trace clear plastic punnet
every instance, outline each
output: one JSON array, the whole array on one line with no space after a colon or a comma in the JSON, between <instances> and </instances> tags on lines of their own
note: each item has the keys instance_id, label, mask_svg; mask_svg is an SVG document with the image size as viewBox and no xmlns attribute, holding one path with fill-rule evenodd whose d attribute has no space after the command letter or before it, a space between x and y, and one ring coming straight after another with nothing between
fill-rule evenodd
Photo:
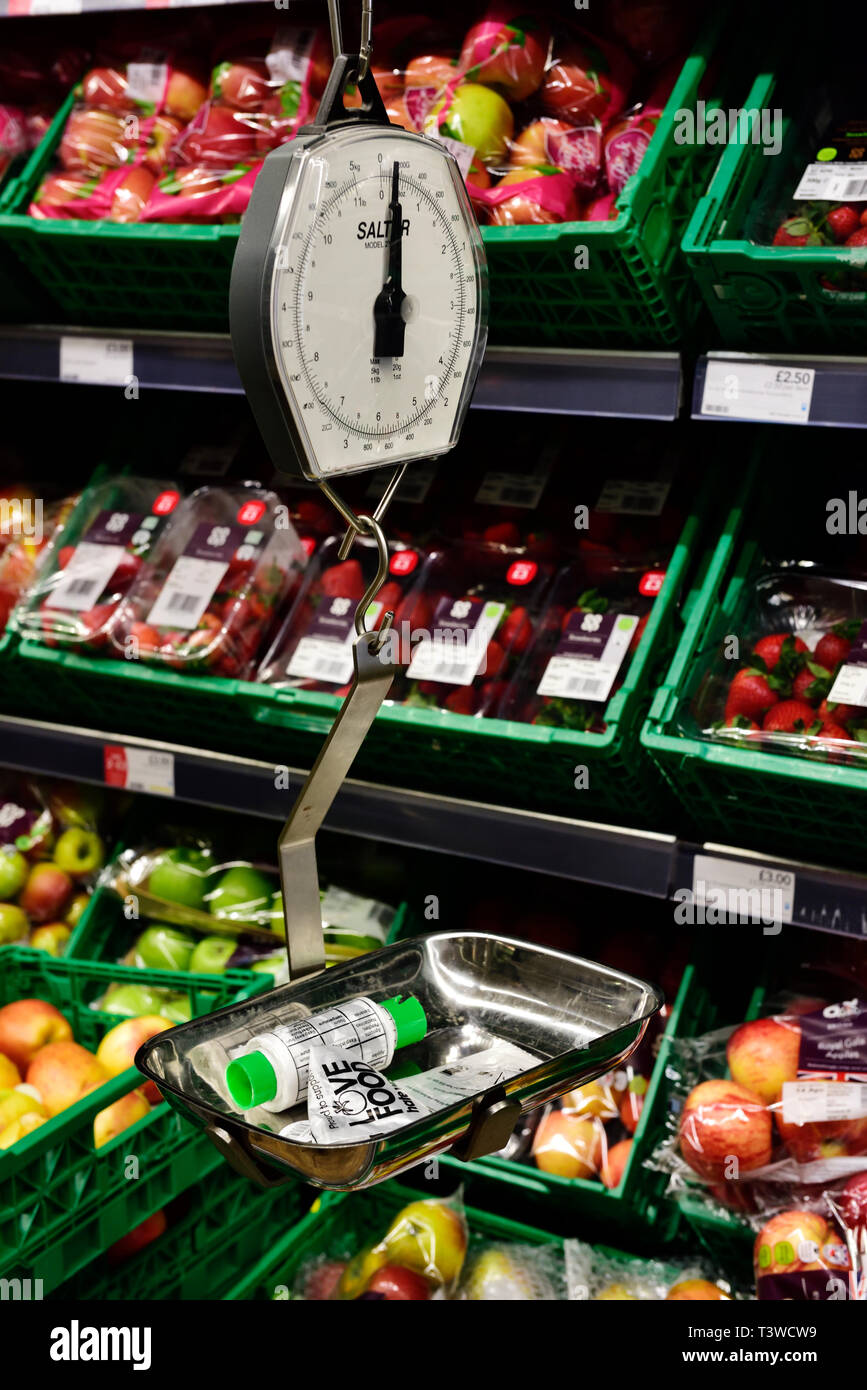
<instances>
[{"instance_id":1,"label":"clear plastic punnet","mask_svg":"<svg viewBox=\"0 0 867 1390\"><path fill-rule=\"evenodd\" d=\"M683 733L748 748L858 766L867 765L867 582L860 578L827 574L816 569L795 567L765 573L745 582L736 611L726 615L725 631L710 631L677 715Z\"/></svg>"},{"instance_id":2,"label":"clear plastic punnet","mask_svg":"<svg viewBox=\"0 0 867 1390\"><path fill-rule=\"evenodd\" d=\"M337 554L342 536L324 540L295 601L260 668L257 679L273 686L345 694L353 675L354 622L356 607L377 572L378 556L375 540L357 537L348 559L340 561ZM429 630L430 604L424 595L442 566L442 553L394 543L390 547L389 574L367 612L366 623L370 630L378 629L388 611L394 612L390 644L400 649L400 660L409 660L414 633Z\"/></svg>"},{"instance_id":3,"label":"clear plastic punnet","mask_svg":"<svg viewBox=\"0 0 867 1390\"><path fill-rule=\"evenodd\" d=\"M177 482L117 474L87 489L44 553L36 581L16 611L15 622L22 634L51 646L79 647L92 652L105 651L122 602L129 594L181 503L181 493Z\"/></svg>"},{"instance_id":4,"label":"clear plastic punnet","mask_svg":"<svg viewBox=\"0 0 867 1390\"><path fill-rule=\"evenodd\" d=\"M299 584L307 557L287 512L275 493L254 482L199 488L185 500L132 584L111 632L114 655L179 670L242 678L250 675L272 631L281 606L294 584Z\"/></svg>"}]
</instances>

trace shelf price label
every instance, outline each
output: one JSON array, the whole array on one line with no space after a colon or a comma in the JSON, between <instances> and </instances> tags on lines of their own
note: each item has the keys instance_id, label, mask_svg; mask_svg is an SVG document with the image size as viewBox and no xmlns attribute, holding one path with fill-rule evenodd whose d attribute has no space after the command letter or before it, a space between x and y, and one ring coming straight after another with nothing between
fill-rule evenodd
<instances>
[{"instance_id":1,"label":"shelf price label","mask_svg":"<svg viewBox=\"0 0 867 1390\"><path fill-rule=\"evenodd\" d=\"M126 789L130 791L169 796L175 796L174 755L170 752L150 750L131 746L106 744L103 748L104 780L107 785Z\"/></svg>"},{"instance_id":2,"label":"shelf price label","mask_svg":"<svg viewBox=\"0 0 867 1390\"><path fill-rule=\"evenodd\" d=\"M133 342L128 339L114 339L77 336L62 336L60 342L60 381L73 383L124 386L133 374Z\"/></svg>"},{"instance_id":3,"label":"shelf price label","mask_svg":"<svg viewBox=\"0 0 867 1390\"><path fill-rule=\"evenodd\" d=\"M731 860L709 855L695 854L693 862L693 895L696 908L713 909L722 916L740 922L762 924L770 928L792 923L796 883L795 872L787 868L748 861Z\"/></svg>"},{"instance_id":4,"label":"shelf price label","mask_svg":"<svg viewBox=\"0 0 867 1390\"><path fill-rule=\"evenodd\" d=\"M778 364L708 357L700 414L708 418L749 420L774 423L808 424L816 369Z\"/></svg>"}]
</instances>

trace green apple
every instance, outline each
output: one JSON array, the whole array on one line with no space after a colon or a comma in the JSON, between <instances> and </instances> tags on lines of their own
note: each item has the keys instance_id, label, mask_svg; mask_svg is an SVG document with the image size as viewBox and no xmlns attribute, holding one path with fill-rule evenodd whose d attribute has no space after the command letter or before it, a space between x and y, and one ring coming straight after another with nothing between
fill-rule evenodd
<instances>
[{"instance_id":1,"label":"green apple","mask_svg":"<svg viewBox=\"0 0 867 1390\"><path fill-rule=\"evenodd\" d=\"M206 853L181 846L163 851L157 856L148 879L148 891L163 900L200 910L204 903L210 859Z\"/></svg>"},{"instance_id":2,"label":"green apple","mask_svg":"<svg viewBox=\"0 0 867 1390\"><path fill-rule=\"evenodd\" d=\"M88 893L78 893L72 900L67 909L64 919L66 925L73 929L78 925L90 900Z\"/></svg>"},{"instance_id":3,"label":"green apple","mask_svg":"<svg viewBox=\"0 0 867 1390\"><path fill-rule=\"evenodd\" d=\"M17 905L9 903L0 903L0 945L22 941L28 936L30 925L27 914Z\"/></svg>"},{"instance_id":4,"label":"green apple","mask_svg":"<svg viewBox=\"0 0 867 1390\"><path fill-rule=\"evenodd\" d=\"M285 951L261 958L253 963L250 968L253 973L262 973L272 975L277 983L282 983L284 979L288 980L288 959Z\"/></svg>"},{"instance_id":5,"label":"green apple","mask_svg":"<svg viewBox=\"0 0 867 1390\"><path fill-rule=\"evenodd\" d=\"M188 967L191 973L220 974L225 970L237 947L236 941L232 938L209 936L201 939L195 947Z\"/></svg>"},{"instance_id":6,"label":"green apple","mask_svg":"<svg viewBox=\"0 0 867 1390\"><path fill-rule=\"evenodd\" d=\"M138 938L133 949L135 963L142 968L161 969L185 971L189 969L191 959L196 943L194 938L172 926L166 924L156 923L147 928Z\"/></svg>"},{"instance_id":7,"label":"green apple","mask_svg":"<svg viewBox=\"0 0 867 1390\"><path fill-rule=\"evenodd\" d=\"M160 1014L165 992L144 984L127 983L110 986L99 1007L101 1011L128 1017L135 1017L146 1015Z\"/></svg>"},{"instance_id":8,"label":"green apple","mask_svg":"<svg viewBox=\"0 0 867 1390\"><path fill-rule=\"evenodd\" d=\"M272 902L269 914L270 920L270 929L276 934L285 939L285 922L284 907L282 893L278 890L273 895Z\"/></svg>"},{"instance_id":9,"label":"green apple","mask_svg":"<svg viewBox=\"0 0 867 1390\"><path fill-rule=\"evenodd\" d=\"M54 862L74 879L92 874L102 865L104 858L104 848L102 840L96 833L77 827L64 830L54 848Z\"/></svg>"},{"instance_id":10,"label":"green apple","mask_svg":"<svg viewBox=\"0 0 867 1390\"><path fill-rule=\"evenodd\" d=\"M191 1002L188 995L181 993L163 992L157 1011L159 1015L175 1025L189 1021L192 1016Z\"/></svg>"},{"instance_id":11,"label":"green apple","mask_svg":"<svg viewBox=\"0 0 867 1390\"><path fill-rule=\"evenodd\" d=\"M16 896L24 886L29 873L30 865L23 855L10 846L4 846L0 852L0 900L10 900Z\"/></svg>"},{"instance_id":12,"label":"green apple","mask_svg":"<svg viewBox=\"0 0 867 1390\"><path fill-rule=\"evenodd\" d=\"M479 159L484 164L497 164L503 162L514 131L514 118L508 103L492 88L475 83L462 83L455 89L445 121L440 128L442 134L460 141L474 148Z\"/></svg>"},{"instance_id":13,"label":"green apple","mask_svg":"<svg viewBox=\"0 0 867 1390\"><path fill-rule=\"evenodd\" d=\"M274 895L273 881L251 866L239 865L227 870L219 879L211 891L205 895L205 902L212 915L224 917L236 917L248 920L258 913L269 913Z\"/></svg>"}]
</instances>

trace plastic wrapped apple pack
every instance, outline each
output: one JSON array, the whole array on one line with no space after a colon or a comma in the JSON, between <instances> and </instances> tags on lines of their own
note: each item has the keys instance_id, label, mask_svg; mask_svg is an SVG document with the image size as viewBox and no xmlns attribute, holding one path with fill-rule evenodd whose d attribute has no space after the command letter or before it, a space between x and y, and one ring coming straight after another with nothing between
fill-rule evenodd
<instances>
[{"instance_id":1,"label":"plastic wrapped apple pack","mask_svg":"<svg viewBox=\"0 0 867 1390\"><path fill-rule=\"evenodd\" d=\"M115 655L167 666L172 669L243 678L251 673L273 627L280 605L300 579L307 557L286 511L275 493L252 482L199 488L178 507L171 523L148 556L148 561L127 594L111 634Z\"/></svg>"},{"instance_id":2,"label":"plastic wrapped apple pack","mask_svg":"<svg viewBox=\"0 0 867 1390\"><path fill-rule=\"evenodd\" d=\"M76 495L50 500L50 485L25 486L15 484L0 489L0 499L6 502L8 520L0 524L0 636L2 634L16 605L32 586L49 545L65 524L80 498Z\"/></svg>"},{"instance_id":3,"label":"plastic wrapped apple pack","mask_svg":"<svg viewBox=\"0 0 867 1390\"><path fill-rule=\"evenodd\" d=\"M853 1240L851 1250L847 1234L829 1197L812 1197L794 1202L765 1220L755 1239L753 1251L756 1297L761 1301L840 1301L864 1298L864 1266L858 1275L860 1255Z\"/></svg>"},{"instance_id":4,"label":"plastic wrapped apple pack","mask_svg":"<svg viewBox=\"0 0 867 1390\"><path fill-rule=\"evenodd\" d=\"M574 1239L565 1241L564 1250L568 1300L575 1301L729 1301L733 1298L732 1286L723 1278L714 1278L705 1261L660 1260L616 1253Z\"/></svg>"},{"instance_id":5,"label":"plastic wrapped apple pack","mask_svg":"<svg viewBox=\"0 0 867 1390\"><path fill-rule=\"evenodd\" d=\"M54 43L47 48L44 35L41 42L22 49L6 44L0 59L0 185L13 162L39 145L73 82L78 79L86 63L86 52L74 44Z\"/></svg>"},{"instance_id":6,"label":"plastic wrapped apple pack","mask_svg":"<svg viewBox=\"0 0 867 1390\"><path fill-rule=\"evenodd\" d=\"M16 626L22 634L50 646L79 646L93 652L105 652L120 606L175 513L181 499L177 483L118 474L88 488L44 553L36 580L14 614Z\"/></svg>"},{"instance_id":7,"label":"plastic wrapped apple pack","mask_svg":"<svg viewBox=\"0 0 867 1390\"><path fill-rule=\"evenodd\" d=\"M322 543L296 599L259 670L257 679L272 686L313 690L345 695L352 680L356 607L377 572L378 557L374 540L359 536L348 559L341 561L336 557L342 537L335 536ZM387 611L394 611L390 640L401 660L408 660L413 632L429 629L430 608L423 592L441 565L441 553L390 543L389 575L368 609L366 620L369 631L378 629Z\"/></svg>"},{"instance_id":8,"label":"plastic wrapped apple pack","mask_svg":"<svg viewBox=\"0 0 867 1390\"><path fill-rule=\"evenodd\" d=\"M46 174L29 209L32 216L43 218L105 219L120 222L138 222L179 136L207 96L198 64L179 55L124 45L128 59L122 54L88 70L80 84L79 97L68 117L58 149L59 168Z\"/></svg>"},{"instance_id":9,"label":"plastic wrapped apple pack","mask_svg":"<svg viewBox=\"0 0 867 1390\"><path fill-rule=\"evenodd\" d=\"M501 716L535 724L604 733L606 702L624 681L631 660L642 639L660 577L658 571L649 572L636 581L632 570L612 574L600 588L588 587L585 566L581 563L562 569L554 582L549 601L505 695Z\"/></svg>"},{"instance_id":10,"label":"plastic wrapped apple pack","mask_svg":"<svg viewBox=\"0 0 867 1390\"><path fill-rule=\"evenodd\" d=\"M0 944L22 943L56 956L63 955L73 930L80 921L105 856L105 844L97 830L103 801L101 791L61 782L43 782L11 772L0 777Z\"/></svg>"},{"instance_id":11,"label":"plastic wrapped apple pack","mask_svg":"<svg viewBox=\"0 0 867 1390\"><path fill-rule=\"evenodd\" d=\"M744 584L736 612L724 614L725 634L709 632L677 716L680 727L704 738L767 751L862 766L867 762L867 600L861 579L823 574L818 569L769 571ZM738 636L738 660L727 659L731 634Z\"/></svg>"},{"instance_id":12,"label":"plastic wrapped apple pack","mask_svg":"<svg viewBox=\"0 0 867 1390\"><path fill-rule=\"evenodd\" d=\"M527 549L488 544L465 543L448 547L435 573L433 587L421 592L414 616L414 631L424 634L415 646L408 668L395 681L391 697L413 707L446 710L454 714L495 717L518 658L528 645L553 571L550 562Z\"/></svg>"},{"instance_id":13,"label":"plastic wrapped apple pack","mask_svg":"<svg viewBox=\"0 0 867 1390\"><path fill-rule=\"evenodd\" d=\"M826 1000L798 997L784 1010L694 1039L680 1039L670 1052L666 1073L673 1098L668 1114L669 1133L651 1160L653 1165L671 1174L671 1190L689 1189L692 1194L742 1212L758 1227L768 1212L788 1207L867 1170L867 1028L867 1006L856 997Z\"/></svg>"}]
</instances>

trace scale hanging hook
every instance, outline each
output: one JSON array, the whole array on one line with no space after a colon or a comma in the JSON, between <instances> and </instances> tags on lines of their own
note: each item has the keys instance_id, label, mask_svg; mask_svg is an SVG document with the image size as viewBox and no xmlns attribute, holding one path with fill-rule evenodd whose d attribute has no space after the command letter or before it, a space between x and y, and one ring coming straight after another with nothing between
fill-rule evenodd
<instances>
[{"instance_id":1,"label":"scale hanging hook","mask_svg":"<svg viewBox=\"0 0 867 1390\"><path fill-rule=\"evenodd\" d=\"M359 64L358 77L361 81L368 73L372 46L372 0L362 0L362 7L359 51ZM339 5L339 0L328 0L328 8L332 46L335 60L344 53Z\"/></svg>"}]
</instances>

